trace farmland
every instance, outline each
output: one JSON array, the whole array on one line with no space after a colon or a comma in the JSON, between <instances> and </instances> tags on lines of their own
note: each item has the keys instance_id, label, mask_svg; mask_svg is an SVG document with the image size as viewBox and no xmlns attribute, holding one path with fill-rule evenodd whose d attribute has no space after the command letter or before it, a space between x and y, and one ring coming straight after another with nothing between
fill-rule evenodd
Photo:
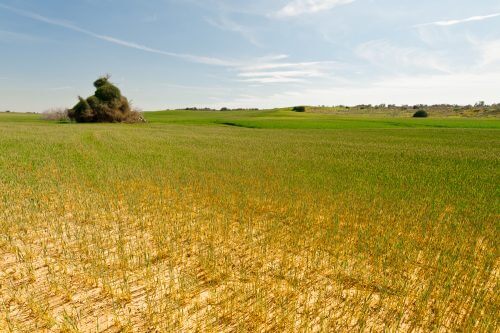
<instances>
[{"instance_id":1,"label":"farmland","mask_svg":"<svg viewBox=\"0 0 500 333\"><path fill-rule=\"evenodd\" d=\"M167 111L145 114L148 124L62 124L40 120L38 115L0 113L0 331L125 332L267 332L278 331L315 332L380 330L419 331L498 331L500 261L498 244L500 203L500 120L496 117L434 117L419 120L404 116L311 112L295 113L285 109L261 111Z\"/></svg>"}]
</instances>

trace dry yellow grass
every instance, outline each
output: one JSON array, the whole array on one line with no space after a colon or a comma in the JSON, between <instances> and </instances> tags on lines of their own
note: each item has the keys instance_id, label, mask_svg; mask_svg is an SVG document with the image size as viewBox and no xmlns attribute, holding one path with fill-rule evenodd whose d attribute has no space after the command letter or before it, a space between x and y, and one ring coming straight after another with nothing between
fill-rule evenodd
<instances>
[{"instance_id":1,"label":"dry yellow grass","mask_svg":"<svg viewBox=\"0 0 500 333\"><path fill-rule=\"evenodd\" d=\"M127 126L0 123L0 332L327 332L338 331L494 331L498 329L498 287L500 262L498 258L498 188L499 142L497 130L349 130L343 131L259 130L214 126L153 125Z\"/></svg>"}]
</instances>

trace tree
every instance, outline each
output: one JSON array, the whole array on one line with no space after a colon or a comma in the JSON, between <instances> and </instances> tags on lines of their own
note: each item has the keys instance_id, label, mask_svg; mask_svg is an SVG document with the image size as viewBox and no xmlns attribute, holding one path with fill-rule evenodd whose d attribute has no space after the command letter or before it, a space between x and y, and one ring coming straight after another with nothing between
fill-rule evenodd
<instances>
[{"instance_id":1,"label":"tree","mask_svg":"<svg viewBox=\"0 0 500 333\"><path fill-rule=\"evenodd\" d=\"M299 112L304 112L306 111L306 107L304 106L297 106L293 107L292 111Z\"/></svg>"},{"instance_id":2,"label":"tree","mask_svg":"<svg viewBox=\"0 0 500 333\"><path fill-rule=\"evenodd\" d=\"M415 118L426 118L428 117L428 113L424 110L419 110L415 112L413 116Z\"/></svg>"},{"instance_id":3,"label":"tree","mask_svg":"<svg viewBox=\"0 0 500 333\"><path fill-rule=\"evenodd\" d=\"M85 99L79 96L79 101L73 108L68 111L68 117L72 120L82 123L97 122L145 122L144 118L139 112L132 110L126 97L122 96L121 91L109 81L110 76L106 75L98 79L93 83L96 90L94 95Z\"/></svg>"}]
</instances>

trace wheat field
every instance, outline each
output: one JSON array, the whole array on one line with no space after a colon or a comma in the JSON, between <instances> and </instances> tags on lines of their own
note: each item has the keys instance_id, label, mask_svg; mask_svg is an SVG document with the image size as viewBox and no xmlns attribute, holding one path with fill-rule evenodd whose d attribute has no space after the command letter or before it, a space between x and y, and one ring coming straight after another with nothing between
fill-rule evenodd
<instances>
[{"instance_id":1,"label":"wheat field","mask_svg":"<svg viewBox=\"0 0 500 333\"><path fill-rule=\"evenodd\" d=\"M499 330L499 210L500 122L496 119L434 119L422 120L382 118L342 119L326 115L288 115L280 110L277 114L246 113L162 113L147 115L150 123L134 125L104 124L61 124L39 121L36 116L0 115L0 332L319 332L374 331L428 332L467 331L495 332Z\"/></svg>"}]
</instances>

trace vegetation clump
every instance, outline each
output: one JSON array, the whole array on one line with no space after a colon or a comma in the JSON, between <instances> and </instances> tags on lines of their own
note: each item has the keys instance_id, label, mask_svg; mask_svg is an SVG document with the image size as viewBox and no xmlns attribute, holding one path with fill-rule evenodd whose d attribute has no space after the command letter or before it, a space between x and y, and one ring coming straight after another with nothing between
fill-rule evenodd
<instances>
[{"instance_id":1,"label":"vegetation clump","mask_svg":"<svg viewBox=\"0 0 500 333\"><path fill-rule=\"evenodd\" d=\"M426 118L428 117L428 113L424 110L420 110L416 111L413 115L414 118Z\"/></svg>"},{"instance_id":2,"label":"vegetation clump","mask_svg":"<svg viewBox=\"0 0 500 333\"><path fill-rule=\"evenodd\" d=\"M41 119L44 120L62 122L69 122L68 110L63 108L54 108L46 111L42 113Z\"/></svg>"},{"instance_id":3,"label":"vegetation clump","mask_svg":"<svg viewBox=\"0 0 500 333\"><path fill-rule=\"evenodd\" d=\"M141 122L145 122L144 117L136 110L131 109L128 99L122 95L120 90L109 81L110 76L102 76L93 83L96 89L95 94L85 99L79 96L79 101L72 109L68 110L68 117L72 120L82 123L109 122L125 122L130 123Z\"/></svg>"},{"instance_id":4,"label":"vegetation clump","mask_svg":"<svg viewBox=\"0 0 500 333\"><path fill-rule=\"evenodd\" d=\"M299 112L304 112L306 111L306 107L304 106L297 106L293 107L292 111Z\"/></svg>"}]
</instances>

